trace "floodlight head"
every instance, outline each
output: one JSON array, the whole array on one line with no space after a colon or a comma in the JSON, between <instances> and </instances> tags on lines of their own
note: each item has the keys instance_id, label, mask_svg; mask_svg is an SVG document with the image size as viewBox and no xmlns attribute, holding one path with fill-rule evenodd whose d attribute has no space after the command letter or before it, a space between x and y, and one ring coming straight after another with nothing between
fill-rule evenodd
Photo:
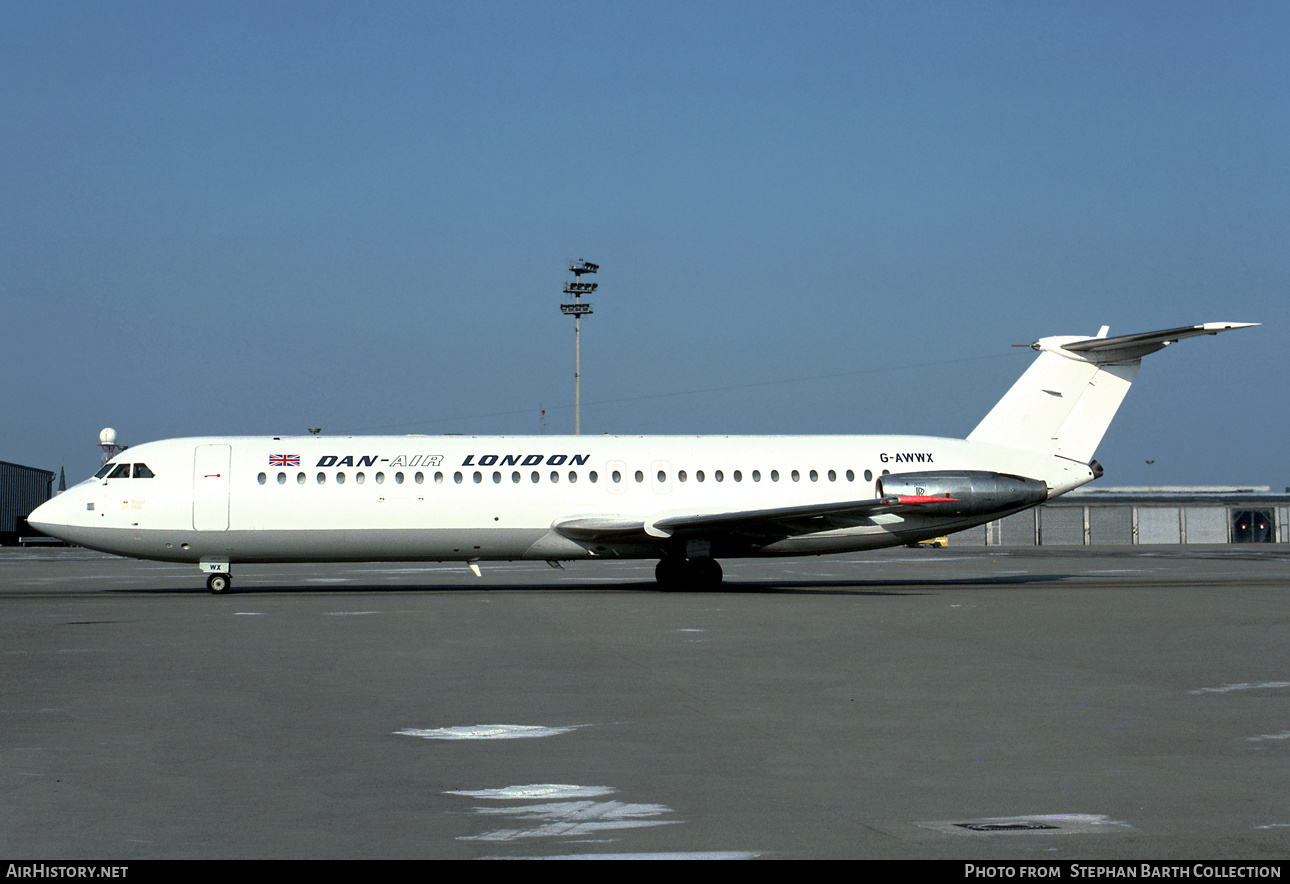
<instances>
[{"instance_id":1,"label":"floodlight head","mask_svg":"<svg viewBox=\"0 0 1290 884\"><path fill-rule=\"evenodd\" d=\"M582 259L578 259L570 264L570 271L576 274L591 273L596 273L600 265L588 262Z\"/></svg>"}]
</instances>

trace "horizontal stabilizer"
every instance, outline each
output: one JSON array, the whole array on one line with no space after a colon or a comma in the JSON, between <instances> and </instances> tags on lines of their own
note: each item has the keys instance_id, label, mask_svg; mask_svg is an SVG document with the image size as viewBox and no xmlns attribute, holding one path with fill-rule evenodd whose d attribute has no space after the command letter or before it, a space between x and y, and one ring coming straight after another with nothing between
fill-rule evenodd
<instances>
[{"instance_id":1,"label":"horizontal stabilizer","mask_svg":"<svg viewBox=\"0 0 1290 884\"><path fill-rule=\"evenodd\" d=\"M1133 334L1109 338L1097 337L1063 344L1062 348L1068 351L1097 354L1091 358L1099 362L1108 361L1108 357L1115 359L1139 359L1143 356L1161 349L1183 338L1205 335L1215 335L1222 331L1259 325L1255 323L1231 323L1212 322L1199 325L1152 332Z\"/></svg>"}]
</instances>

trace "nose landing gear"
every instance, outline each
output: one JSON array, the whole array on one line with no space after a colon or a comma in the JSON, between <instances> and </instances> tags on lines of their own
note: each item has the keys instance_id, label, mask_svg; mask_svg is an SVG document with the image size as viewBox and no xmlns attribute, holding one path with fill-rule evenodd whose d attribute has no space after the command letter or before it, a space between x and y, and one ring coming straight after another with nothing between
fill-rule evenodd
<instances>
[{"instance_id":1,"label":"nose landing gear","mask_svg":"<svg viewBox=\"0 0 1290 884\"><path fill-rule=\"evenodd\" d=\"M229 591L231 587L231 581L230 564L227 558L221 557L203 557L199 562L199 566L203 572L208 574L207 581L207 589L213 594L223 594Z\"/></svg>"}]
</instances>

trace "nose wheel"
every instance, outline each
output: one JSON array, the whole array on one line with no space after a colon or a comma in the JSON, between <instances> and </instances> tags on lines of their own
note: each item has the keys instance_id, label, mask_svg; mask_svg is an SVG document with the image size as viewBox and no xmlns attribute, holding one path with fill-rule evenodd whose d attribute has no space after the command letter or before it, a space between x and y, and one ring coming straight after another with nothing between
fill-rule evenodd
<instances>
[{"instance_id":1,"label":"nose wheel","mask_svg":"<svg viewBox=\"0 0 1290 884\"><path fill-rule=\"evenodd\" d=\"M223 573L213 573L208 576L207 583L208 590L213 594L222 594L228 592L231 586L231 579L230 575Z\"/></svg>"}]
</instances>

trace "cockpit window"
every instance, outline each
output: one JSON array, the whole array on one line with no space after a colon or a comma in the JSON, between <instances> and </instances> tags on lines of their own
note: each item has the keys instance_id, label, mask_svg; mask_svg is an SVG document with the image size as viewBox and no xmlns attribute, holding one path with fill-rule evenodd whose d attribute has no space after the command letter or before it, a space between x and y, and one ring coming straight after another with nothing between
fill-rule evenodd
<instances>
[{"instance_id":1,"label":"cockpit window","mask_svg":"<svg viewBox=\"0 0 1290 884\"><path fill-rule=\"evenodd\" d=\"M133 478L154 478L155 474L150 470L146 464L140 463L135 464L110 462L102 467L95 475L95 479L121 479L130 478L133 471Z\"/></svg>"}]
</instances>

